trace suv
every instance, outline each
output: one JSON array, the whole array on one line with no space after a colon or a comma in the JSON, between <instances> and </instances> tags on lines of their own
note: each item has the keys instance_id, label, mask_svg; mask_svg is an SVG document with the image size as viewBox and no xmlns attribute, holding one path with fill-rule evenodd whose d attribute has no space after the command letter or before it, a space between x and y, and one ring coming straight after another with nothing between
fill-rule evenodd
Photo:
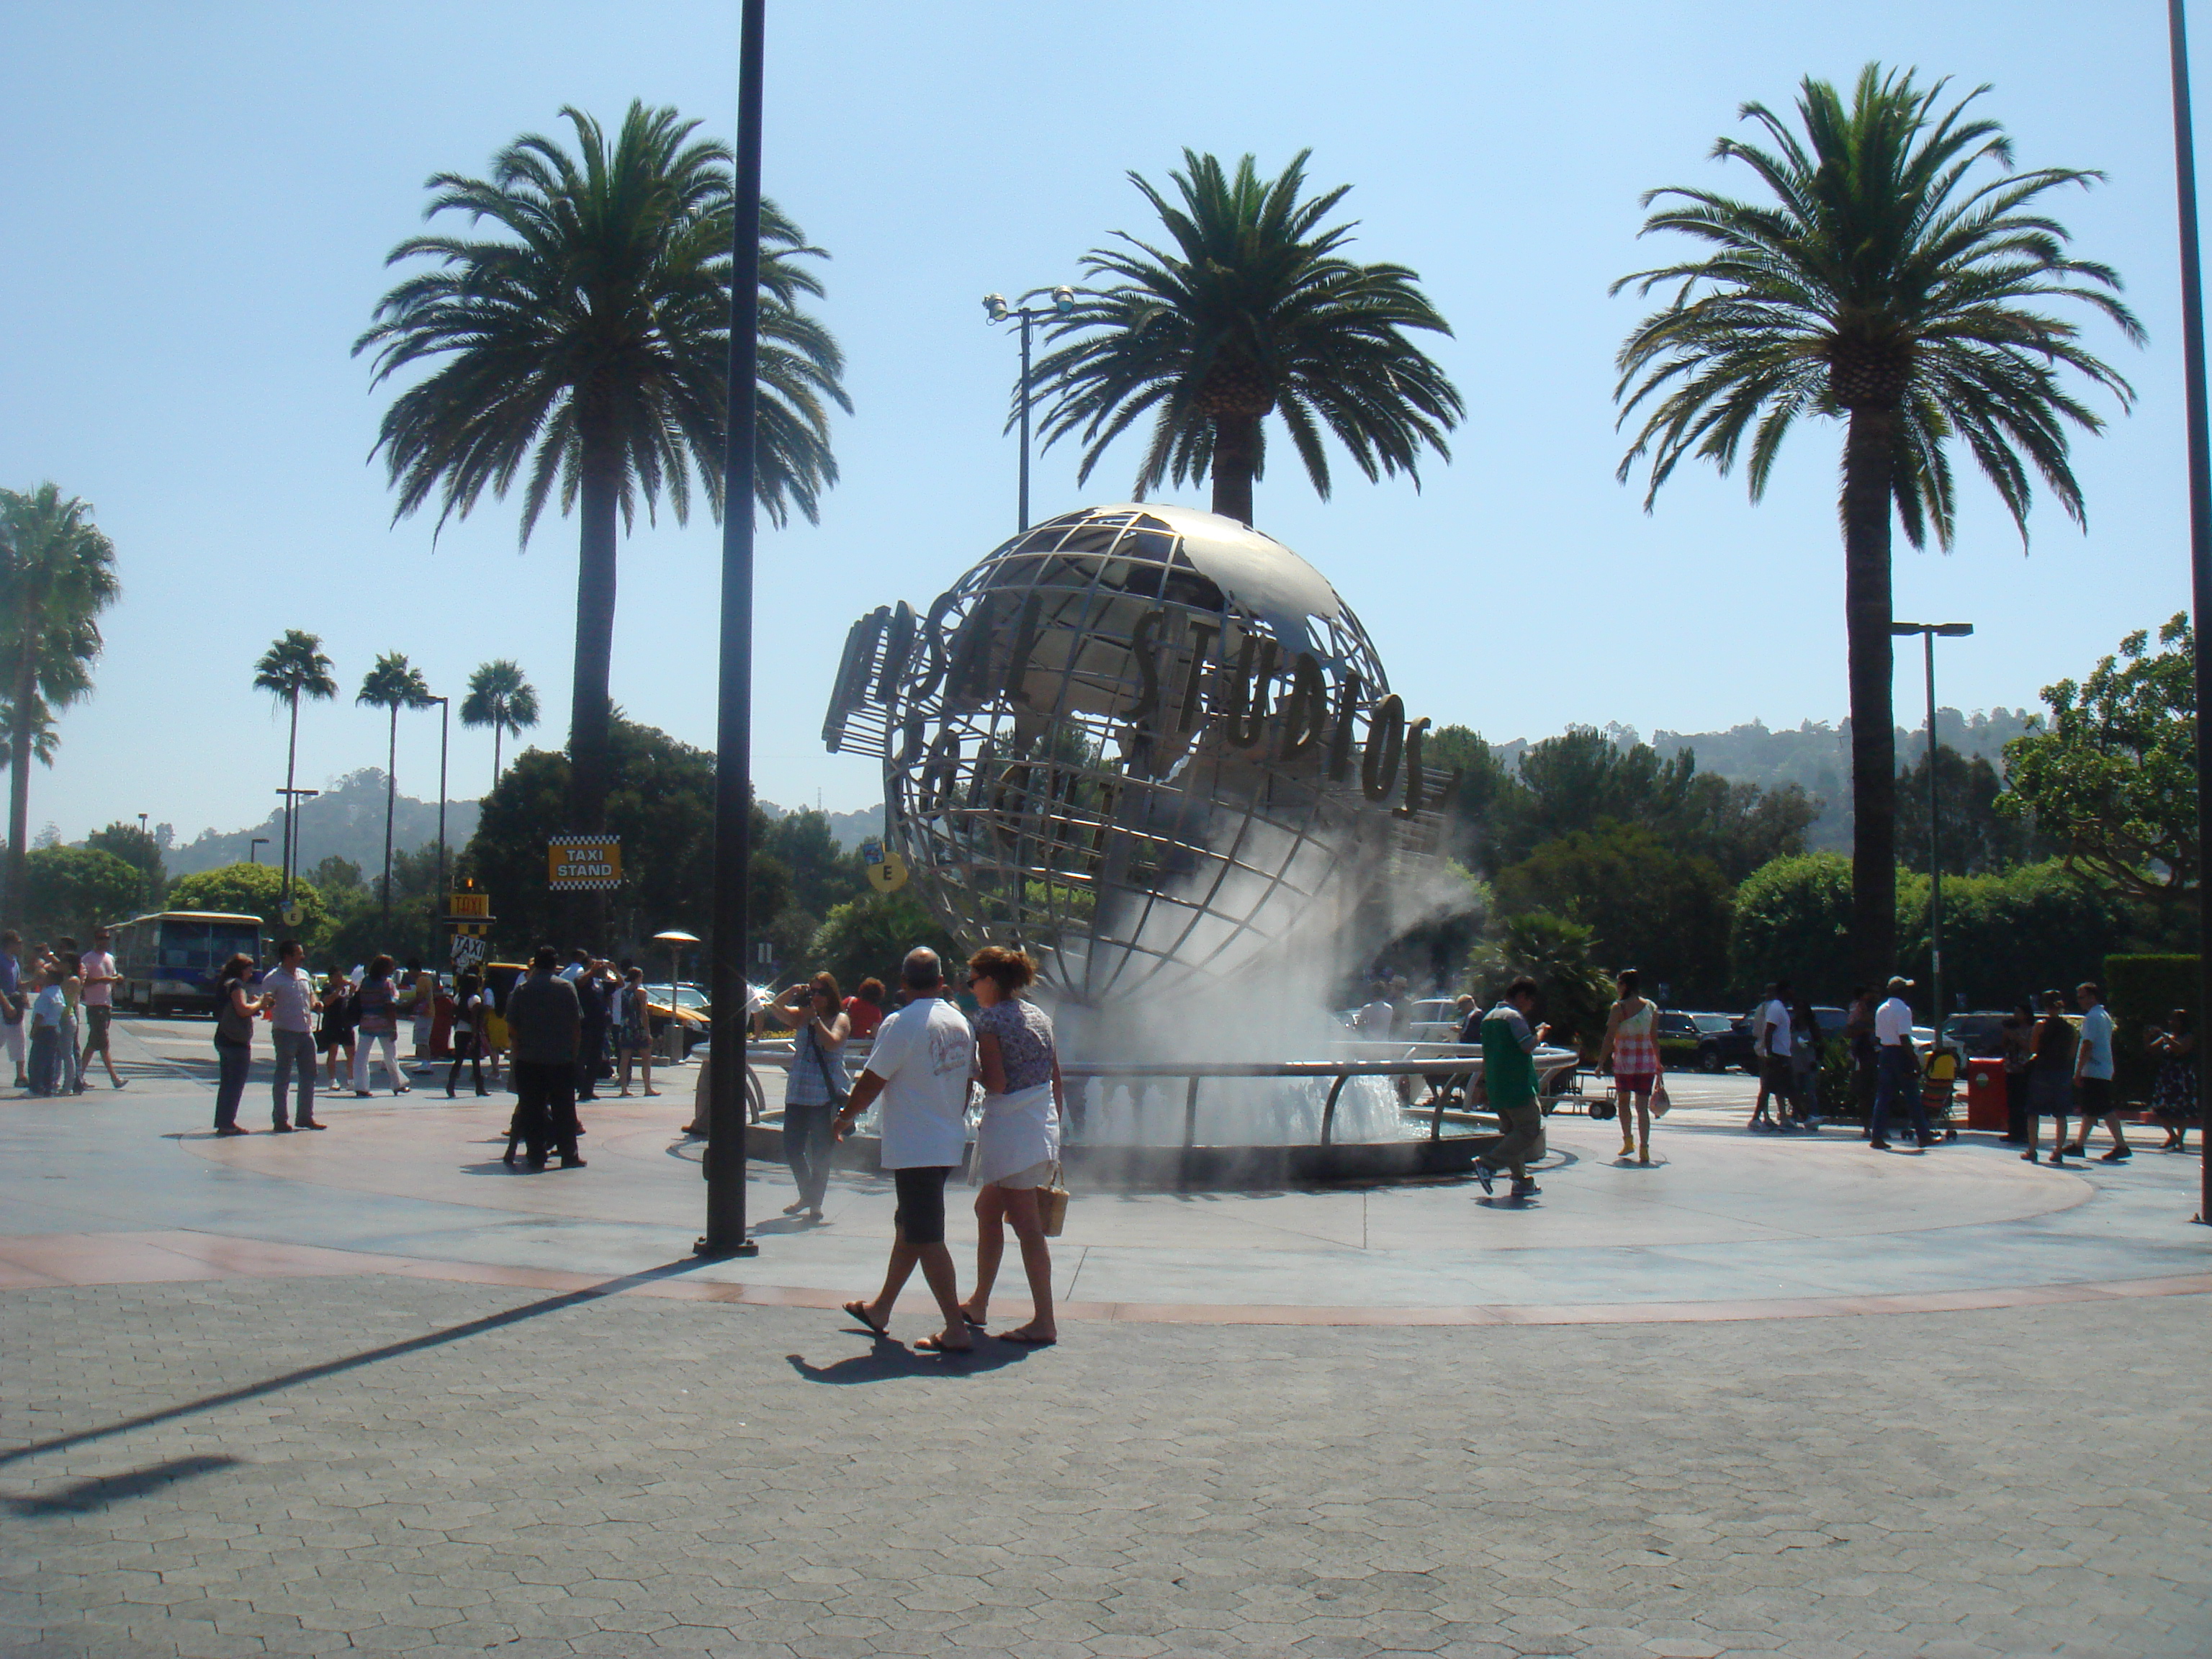
<instances>
[{"instance_id":1,"label":"suv","mask_svg":"<svg viewBox=\"0 0 2212 1659\"><path fill-rule=\"evenodd\" d=\"M2002 1054L2002 1030L2004 1021L2013 1017L2003 1012L1976 1012L1953 1014L1943 1022L1943 1040L1945 1046L1958 1051L1963 1058L1996 1058Z\"/></svg>"},{"instance_id":2,"label":"suv","mask_svg":"<svg viewBox=\"0 0 2212 1659\"><path fill-rule=\"evenodd\" d=\"M1723 1013L1662 1011L1658 1017L1655 1035L1664 1064L1694 1066L1703 1073L1719 1073L1733 1064L1748 1071L1755 1070L1752 1036L1744 1020Z\"/></svg>"}]
</instances>

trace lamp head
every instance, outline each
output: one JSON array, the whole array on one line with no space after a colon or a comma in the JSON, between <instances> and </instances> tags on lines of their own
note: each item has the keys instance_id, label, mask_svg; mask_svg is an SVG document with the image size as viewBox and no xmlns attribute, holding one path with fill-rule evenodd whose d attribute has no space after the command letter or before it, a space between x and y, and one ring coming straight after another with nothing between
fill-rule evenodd
<instances>
[{"instance_id":1,"label":"lamp head","mask_svg":"<svg viewBox=\"0 0 2212 1659\"><path fill-rule=\"evenodd\" d=\"M1064 316L1072 313L1075 307L1075 295L1073 287L1063 285L1054 289L1052 293L1053 304L1056 312Z\"/></svg>"},{"instance_id":2,"label":"lamp head","mask_svg":"<svg viewBox=\"0 0 2212 1659\"><path fill-rule=\"evenodd\" d=\"M984 296L981 302L987 313L988 320L994 323L1005 320L1009 313L1008 303L1001 294L992 293Z\"/></svg>"},{"instance_id":3,"label":"lamp head","mask_svg":"<svg viewBox=\"0 0 2212 1659\"><path fill-rule=\"evenodd\" d=\"M1972 635L1975 631L1972 623L1953 623L1938 625L1932 630L1939 635L1945 637L1961 637Z\"/></svg>"},{"instance_id":4,"label":"lamp head","mask_svg":"<svg viewBox=\"0 0 2212 1659\"><path fill-rule=\"evenodd\" d=\"M1917 635L1923 631L1921 624L1914 623L1893 622L1890 627L1890 632L1893 636L1903 637Z\"/></svg>"}]
</instances>

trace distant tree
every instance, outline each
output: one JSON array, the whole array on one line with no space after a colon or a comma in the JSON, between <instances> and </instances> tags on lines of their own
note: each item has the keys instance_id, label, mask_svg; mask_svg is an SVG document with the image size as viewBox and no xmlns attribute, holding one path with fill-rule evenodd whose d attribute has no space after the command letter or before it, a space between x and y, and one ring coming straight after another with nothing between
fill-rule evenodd
<instances>
[{"instance_id":1,"label":"distant tree","mask_svg":"<svg viewBox=\"0 0 2212 1659\"><path fill-rule=\"evenodd\" d=\"M280 937L297 937L311 944L326 934L329 917L323 898L310 882L295 879L291 901L303 910L303 919L296 927L283 921L283 872L275 866L244 862L177 877L167 895L167 908L258 915L272 943Z\"/></svg>"},{"instance_id":2,"label":"distant tree","mask_svg":"<svg viewBox=\"0 0 2212 1659\"><path fill-rule=\"evenodd\" d=\"M7 700L10 791L5 892L0 894L0 919L22 921L27 874L29 768L32 754L51 733L51 716L91 692L91 667L104 647L97 618L120 595L112 544L93 522L91 505L74 497L64 500L48 482L27 493L0 489L0 681Z\"/></svg>"},{"instance_id":3,"label":"distant tree","mask_svg":"<svg viewBox=\"0 0 2212 1659\"><path fill-rule=\"evenodd\" d=\"M2005 786L2002 775L1986 757L1966 758L1945 744L1936 750L1937 805L1943 871L1947 876L1984 875L2051 858L2062 849L2039 832L2032 815L2000 812L1996 803ZM1914 764L1899 775L1897 794L1897 841L1900 866L1926 874L1929 866L1929 758L1923 747Z\"/></svg>"},{"instance_id":4,"label":"distant tree","mask_svg":"<svg viewBox=\"0 0 2212 1659\"><path fill-rule=\"evenodd\" d=\"M729 152L673 110L633 102L613 140L596 119L565 106L575 152L550 137L524 135L497 155L489 179L437 173L428 216L455 212L497 235L421 234L399 244L386 263L431 262L386 294L355 352L374 349L376 381L429 368L392 400L378 437L404 517L441 495L441 516L466 516L487 489L501 499L524 473L523 542L557 486L561 511L580 510L580 565L570 735L572 797L556 820L577 831L603 830L611 738L609 684L620 523L629 526L641 501L650 515L664 489L679 524L688 516L693 468L717 517L721 514L733 215ZM755 473L757 505L780 525L793 503L811 522L837 473L829 440L829 404L849 410L836 339L800 303L823 292L805 262L827 258L772 204L763 204L759 257L761 347Z\"/></svg>"},{"instance_id":5,"label":"distant tree","mask_svg":"<svg viewBox=\"0 0 2212 1659\"><path fill-rule=\"evenodd\" d=\"M869 889L858 854L844 852L838 846L825 815L813 809L801 809L771 823L763 844L763 850L781 860L792 874L792 902L817 919L823 916L834 905L864 895Z\"/></svg>"},{"instance_id":6,"label":"distant tree","mask_svg":"<svg viewBox=\"0 0 2212 1659\"><path fill-rule=\"evenodd\" d=\"M289 713L287 781L283 810L284 837L282 866L289 873L294 866L296 843L296 798L292 792L295 782L297 725L300 700L303 696L320 702L334 699L339 687L331 673L331 661L321 650L321 637L297 629L289 629L258 659L253 688L271 693L287 706Z\"/></svg>"},{"instance_id":7,"label":"distant tree","mask_svg":"<svg viewBox=\"0 0 2212 1659\"><path fill-rule=\"evenodd\" d=\"M137 912L143 889L143 875L137 868L103 849L54 846L40 848L27 854L23 927L33 940L67 933L86 945L91 927L127 920Z\"/></svg>"},{"instance_id":8,"label":"distant tree","mask_svg":"<svg viewBox=\"0 0 2212 1659\"><path fill-rule=\"evenodd\" d=\"M1644 416L1620 476L1649 459L1647 508L1682 459L1705 459L1727 473L1749 439L1748 483L1754 501L1763 495L1788 432L1805 416L1844 422L1839 512L1844 530L1854 805L1855 911L1849 948L1858 979L1886 977L1895 960L1891 541L1893 518L1917 548L1930 531L1948 548L1955 518L1952 447L1963 443L2025 535L2034 474L2069 517L2081 519L2082 495L2070 465L2068 425L2100 432L2103 422L2075 396L2072 376L2131 402L2127 382L2081 345L2080 326L2041 308L2057 300L2112 322L2131 341L2142 337L2110 267L2073 258L2044 198L2102 175L2051 167L2014 174L2011 143L1999 125L1969 113L1984 88L1943 108L1947 82L1928 88L1869 63L1847 101L1833 84L1808 76L1801 85L1797 131L1762 103L1744 104L1741 115L1762 129L1769 148L1723 137L1713 154L1748 165L1764 189L1756 201L1680 187L1650 191L1644 234L1678 232L1707 246L1711 255L1636 273L1614 284L1666 301L1637 325L1618 354L1622 422Z\"/></svg>"},{"instance_id":9,"label":"distant tree","mask_svg":"<svg viewBox=\"0 0 2212 1659\"><path fill-rule=\"evenodd\" d=\"M1262 180L1248 155L1231 176L1217 157L1185 149L1185 171L1170 174L1180 202L1173 203L1136 173L1127 175L1163 222L1173 248L1158 248L1127 234L1085 258L1085 274L1109 285L1081 295L1050 336L1059 345L1036 365L1035 384L1055 389L1042 427L1046 446L1076 434L1085 447L1078 477L1086 478L1115 439L1141 417L1149 417L1152 436L1135 483L1139 500L1164 483L1212 479L1212 511L1251 524L1254 483L1264 473L1266 416L1279 415L1316 492L1326 500L1333 488L1322 432L1333 433L1370 481L1401 471L1416 478L1423 448L1449 459L1444 436L1464 411L1460 392L1408 333L1451 334L1407 266L1358 264L1341 255L1354 225L1321 226L1350 189L1348 185L1304 200L1306 150L1273 180Z\"/></svg>"},{"instance_id":10,"label":"distant tree","mask_svg":"<svg viewBox=\"0 0 2212 1659\"><path fill-rule=\"evenodd\" d=\"M117 821L91 833L86 839L86 847L113 854L140 871L143 885L140 902L148 910L159 908L167 885L161 848L155 837L136 824Z\"/></svg>"},{"instance_id":11,"label":"distant tree","mask_svg":"<svg viewBox=\"0 0 2212 1659\"><path fill-rule=\"evenodd\" d=\"M2197 855L2196 714L2193 632L2187 613L2178 613L2159 629L2160 652L2149 653L2147 630L2135 630L2081 683L2067 678L2041 691L2051 714L2047 727L2007 744L2008 782L1996 808L2016 820L2027 817L2060 844L2068 868L2170 913L2194 910L2202 880Z\"/></svg>"},{"instance_id":12,"label":"distant tree","mask_svg":"<svg viewBox=\"0 0 2212 1659\"><path fill-rule=\"evenodd\" d=\"M362 683L356 700L357 705L385 708L389 713L388 758L386 776L387 799L384 843L382 884L383 920L388 927L392 857L392 826L396 801L396 734L398 714L404 708L413 709L428 707L434 699L426 682L402 653L381 653Z\"/></svg>"},{"instance_id":13,"label":"distant tree","mask_svg":"<svg viewBox=\"0 0 2212 1659\"><path fill-rule=\"evenodd\" d=\"M329 854L321 860L307 877L327 898L350 894L365 894L367 890L363 872L358 865L337 854Z\"/></svg>"},{"instance_id":14,"label":"distant tree","mask_svg":"<svg viewBox=\"0 0 2212 1659\"><path fill-rule=\"evenodd\" d=\"M1593 831L1575 831L1543 844L1522 861L1501 872L1495 884L1495 908L1504 915L1546 912L1591 927L1590 949L1616 970L1638 968L1648 995L1665 986L1674 1006L1695 1006L1718 999L1729 989L1729 949L1733 888L1711 859L1683 852L1649 828L1607 823Z\"/></svg>"},{"instance_id":15,"label":"distant tree","mask_svg":"<svg viewBox=\"0 0 2212 1659\"><path fill-rule=\"evenodd\" d=\"M535 727L540 720L538 695L513 659L501 659L484 662L472 674L459 714L465 728L490 728L494 734L495 751L492 782L495 786L500 776L501 739L507 734L519 738L524 730Z\"/></svg>"},{"instance_id":16,"label":"distant tree","mask_svg":"<svg viewBox=\"0 0 2212 1659\"><path fill-rule=\"evenodd\" d=\"M950 934L905 890L883 896L871 890L866 895L831 907L811 939L807 954L812 965L833 973L848 990L871 975L894 986L896 972L907 952L918 945L935 949L949 962L956 958L959 948Z\"/></svg>"}]
</instances>

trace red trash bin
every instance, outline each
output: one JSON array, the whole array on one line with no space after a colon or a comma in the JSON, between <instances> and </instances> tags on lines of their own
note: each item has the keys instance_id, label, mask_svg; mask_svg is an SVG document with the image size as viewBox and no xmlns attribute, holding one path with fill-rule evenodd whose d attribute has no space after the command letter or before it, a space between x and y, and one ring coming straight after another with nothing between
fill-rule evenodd
<instances>
[{"instance_id":1,"label":"red trash bin","mask_svg":"<svg viewBox=\"0 0 2212 1659\"><path fill-rule=\"evenodd\" d=\"M2002 1058L1970 1058L1966 1061L1967 1077L1966 1127L1972 1130L1990 1130L2002 1134L2009 1128L2007 1082Z\"/></svg>"}]
</instances>

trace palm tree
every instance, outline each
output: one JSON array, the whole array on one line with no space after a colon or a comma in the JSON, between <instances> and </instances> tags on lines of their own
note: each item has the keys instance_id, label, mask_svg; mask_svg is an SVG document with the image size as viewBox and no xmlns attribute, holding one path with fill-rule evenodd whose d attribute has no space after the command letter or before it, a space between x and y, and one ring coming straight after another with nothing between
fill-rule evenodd
<instances>
[{"instance_id":1,"label":"palm tree","mask_svg":"<svg viewBox=\"0 0 2212 1659\"><path fill-rule=\"evenodd\" d=\"M501 772L501 746L503 735L520 736L524 730L537 726L540 714L538 696L514 660L503 659L484 662L472 673L459 718L465 728L491 728L495 736L495 757L492 783L495 788Z\"/></svg>"},{"instance_id":2,"label":"palm tree","mask_svg":"<svg viewBox=\"0 0 2212 1659\"><path fill-rule=\"evenodd\" d=\"M333 700L339 687L331 673L331 661L322 651L320 636L289 629L257 661L253 685L282 699L289 708L286 793L284 799L284 844L283 861L286 896L289 899L296 847L295 825L296 740L299 702L303 695L317 700Z\"/></svg>"},{"instance_id":3,"label":"palm tree","mask_svg":"<svg viewBox=\"0 0 2212 1659\"><path fill-rule=\"evenodd\" d=\"M387 806L381 891L383 923L389 924L393 822L396 799L396 718L402 708L415 709L428 707L434 700L424 678L403 653L381 653L363 681L356 699L356 705L382 707L389 711L390 726L387 768Z\"/></svg>"},{"instance_id":4,"label":"palm tree","mask_svg":"<svg viewBox=\"0 0 2212 1659\"><path fill-rule=\"evenodd\" d=\"M1171 477L1177 484L1212 476L1212 511L1250 524L1254 482L1263 474L1265 416L1279 414L1320 496L1332 493L1322 428L1332 431L1370 481L1403 471L1418 483L1417 460L1424 445L1449 459L1444 436L1464 410L1461 396L1441 369L1406 336L1409 329L1449 336L1450 328L1419 289L1417 272L1396 264L1358 264L1340 255L1353 225L1318 228L1351 186L1301 202L1308 151L1301 152L1273 181L1261 181L1249 155L1229 179L1217 157L1184 150L1187 172L1170 173L1182 200L1178 208L1136 173L1127 175L1166 224L1173 252L1116 232L1122 246L1095 249L1083 261L1085 276L1113 285L1083 295L1048 337L1070 341L1039 361L1034 379L1055 389L1041 428L1045 446L1076 433L1085 446L1079 477L1086 480L1108 446L1140 416L1152 412L1152 437L1135 484L1139 499Z\"/></svg>"},{"instance_id":5,"label":"palm tree","mask_svg":"<svg viewBox=\"0 0 2212 1659\"><path fill-rule=\"evenodd\" d=\"M1710 245L1709 257L1630 275L1613 287L1672 290L1668 302L1640 322L1619 352L1620 421L1650 405L1619 476L1649 457L1647 506L1686 454L1729 471L1749 434L1749 494L1760 499L1784 437L1801 416L1844 422L1842 489L1855 818L1852 968L1862 981L1878 983L1892 969L1895 932L1891 610L1891 514L1917 549L1931 531L1948 550L1955 523L1950 443L1962 441L2026 537L2033 471L2077 523L2084 504L2069 463L2069 423L2094 434L2104 424L2068 390L2067 369L2130 404L2128 384L2081 344L2077 325L2037 308L2050 301L2081 304L2141 341L2112 269L2068 257L2069 234L2041 203L2060 186L2089 186L2102 175L2069 168L2013 173L2010 142L1996 122L1968 116L1984 88L1939 111L1946 82L1916 89L1911 76L1867 65L1847 106L1832 84L1808 77L1796 105L1802 139L1763 104L1742 106L1772 149L1721 138L1716 157L1747 163L1773 199L1746 202L1707 191L1669 188L1649 193L1644 232L1678 231Z\"/></svg>"},{"instance_id":6,"label":"palm tree","mask_svg":"<svg viewBox=\"0 0 2212 1659\"><path fill-rule=\"evenodd\" d=\"M678 523L686 521L695 465L714 514L721 514L733 209L729 154L672 110L633 103L611 146L597 120L566 107L578 154L541 135L522 136L495 156L489 180L439 173L426 217L453 210L505 233L488 240L426 234L399 244L387 264L422 258L435 262L389 291L354 351L374 349L376 382L424 363L436 368L397 397L383 419L378 444L399 496L395 519L441 495L441 519L469 514L487 488L501 498L526 467L520 535L525 544L557 481L562 512L580 509L579 578L571 717L572 814L576 830L600 829L607 787L610 661L617 585L617 518L631 526L641 498L650 518L664 488ZM832 336L799 304L823 289L801 261L828 257L772 204L763 204L757 502L780 526L793 505L811 521L838 471L829 445L828 402L851 410L841 383L843 357Z\"/></svg>"},{"instance_id":7,"label":"palm tree","mask_svg":"<svg viewBox=\"0 0 2212 1659\"><path fill-rule=\"evenodd\" d=\"M96 617L120 595L112 542L92 521L92 507L78 498L60 498L57 486L48 482L27 493L0 490L0 672L6 673L10 781L5 894L0 896L0 916L21 923L27 850L29 762L53 715L92 690L91 667L104 647Z\"/></svg>"}]
</instances>

